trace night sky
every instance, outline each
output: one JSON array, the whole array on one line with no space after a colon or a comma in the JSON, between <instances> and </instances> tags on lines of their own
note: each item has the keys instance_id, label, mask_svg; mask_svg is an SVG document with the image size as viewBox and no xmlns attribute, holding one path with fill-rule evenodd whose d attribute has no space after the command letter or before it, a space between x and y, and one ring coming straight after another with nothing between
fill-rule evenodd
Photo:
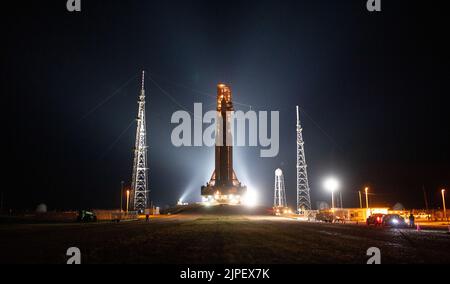
<instances>
[{"instance_id":1,"label":"night sky","mask_svg":"<svg viewBox=\"0 0 450 284\"><path fill-rule=\"evenodd\" d=\"M296 157L295 106L300 104L313 207L319 201L330 201L329 193L323 189L322 180L330 174L341 178L344 207L359 206L357 190L370 185L373 203L392 205L399 201L407 207L424 207L423 186L432 206L440 206L439 190L444 187L450 188L450 146L448 64L443 58L448 52L448 13L441 1L382 1L383 12L375 14L366 11L365 0L343 1L292 1L230 0L226 1L176 0L146 1L82 0L82 13L67 13L65 0L47 1L16 1L15 7L2 8L2 110L4 150L2 188L5 208L33 209L38 203L46 203L50 209L118 208L121 180L130 184L135 127L140 70L145 69L155 81L146 80L151 200L155 205L164 206L175 203L183 194L187 201L199 201L200 185L207 182L213 170L214 148L175 148L170 142L172 113L183 108L193 111L193 103L200 102L214 110L216 83L224 82L231 85L237 110L280 110L280 154L274 158L259 158L259 148L240 148L235 150L235 171L242 182L259 190L262 203L271 205L273 198L274 170L278 167L284 169L289 205L295 206L295 161Z\"/></svg>"}]
</instances>

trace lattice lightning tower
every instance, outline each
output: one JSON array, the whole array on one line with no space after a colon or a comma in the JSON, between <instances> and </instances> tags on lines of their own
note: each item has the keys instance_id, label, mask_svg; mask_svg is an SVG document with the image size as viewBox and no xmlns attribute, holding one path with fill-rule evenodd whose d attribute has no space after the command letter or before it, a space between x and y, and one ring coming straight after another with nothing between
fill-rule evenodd
<instances>
[{"instance_id":1,"label":"lattice lightning tower","mask_svg":"<svg viewBox=\"0 0 450 284\"><path fill-rule=\"evenodd\" d=\"M134 195L133 204L133 209L142 213L148 208L148 192L149 194L148 179L147 154L147 134L146 127L145 104L145 70L142 73L142 81L140 95L138 101L138 113L137 122L136 139L134 153L133 173L132 180L132 191Z\"/></svg>"},{"instance_id":2,"label":"lattice lightning tower","mask_svg":"<svg viewBox=\"0 0 450 284\"><path fill-rule=\"evenodd\" d=\"M305 210L310 210L312 209L311 205L309 183L308 184L307 166L305 156L304 143L302 135L302 129L300 121L299 106L296 107L297 113L297 174L297 212L300 214L304 213Z\"/></svg>"}]
</instances>

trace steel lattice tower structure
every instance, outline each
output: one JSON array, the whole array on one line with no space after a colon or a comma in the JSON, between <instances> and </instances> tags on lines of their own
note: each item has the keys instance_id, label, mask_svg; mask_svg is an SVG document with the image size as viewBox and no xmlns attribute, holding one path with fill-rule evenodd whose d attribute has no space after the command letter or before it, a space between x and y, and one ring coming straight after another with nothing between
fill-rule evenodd
<instances>
[{"instance_id":1,"label":"steel lattice tower structure","mask_svg":"<svg viewBox=\"0 0 450 284\"><path fill-rule=\"evenodd\" d=\"M137 122L136 139L134 152L134 156L132 180L132 191L134 195L133 209L142 213L148 208L148 195L149 191L148 184L147 149L148 148L147 143L146 118L145 111L145 70L142 73L142 80L140 94L138 101L138 113Z\"/></svg>"},{"instance_id":2,"label":"steel lattice tower structure","mask_svg":"<svg viewBox=\"0 0 450 284\"><path fill-rule=\"evenodd\" d=\"M312 209L311 205L309 184L308 182L307 167L305 155L304 144L302 133L302 129L300 121L299 107L297 105L296 109L297 117L297 152L297 166L296 164L297 172L297 212L302 213L306 210L310 210Z\"/></svg>"},{"instance_id":3,"label":"steel lattice tower structure","mask_svg":"<svg viewBox=\"0 0 450 284\"><path fill-rule=\"evenodd\" d=\"M275 172L275 176L274 197L274 208L286 208L287 206L285 190L284 176L282 170L278 168Z\"/></svg>"}]
</instances>

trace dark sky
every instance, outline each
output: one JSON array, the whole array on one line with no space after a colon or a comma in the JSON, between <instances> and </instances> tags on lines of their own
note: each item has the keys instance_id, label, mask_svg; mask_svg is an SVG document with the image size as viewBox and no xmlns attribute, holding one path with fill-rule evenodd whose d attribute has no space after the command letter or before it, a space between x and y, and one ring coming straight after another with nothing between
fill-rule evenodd
<instances>
[{"instance_id":1,"label":"dark sky","mask_svg":"<svg viewBox=\"0 0 450 284\"><path fill-rule=\"evenodd\" d=\"M243 182L259 190L263 202L270 206L273 196L274 170L280 166L285 173L289 205L295 205L295 105L299 104L305 112L302 116L305 144L313 203L330 200L322 185L323 178L331 174L341 178L344 206L358 206L358 190L370 184L373 202L389 204L400 202L409 207L424 207L422 187L426 187L431 205L440 206L439 188L450 187L450 133L448 105L448 63L443 58L449 49L445 41L449 17L442 1L383 1L383 13L371 14L365 10L365 0L343 1L302 1L230 0L226 1L176 0L151 1L82 0L82 13L67 13L64 0L52 1L16 1L15 7L2 8L3 35L2 46L2 117L5 126L2 137L6 141L2 188L6 207L31 208L44 201L51 209L92 208L118 208L120 181L130 182L135 127L128 127L137 114L136 100L139 88L139 72L144 68L172 99L151 82L147 82L147 103L151 199L158 205L172 204L185 193L189 201L199 200L199 187L208 180L213 169L213 148L175 148L170 141L172 113L182 107L192 110L194 102L201 102L213 109L214 99L215 87L218 82L230 83L238 109L280 110L281 153L275 158L259 159L259 149L240 148L235 151L236 173Z\"/></svg>"}]
</instances>

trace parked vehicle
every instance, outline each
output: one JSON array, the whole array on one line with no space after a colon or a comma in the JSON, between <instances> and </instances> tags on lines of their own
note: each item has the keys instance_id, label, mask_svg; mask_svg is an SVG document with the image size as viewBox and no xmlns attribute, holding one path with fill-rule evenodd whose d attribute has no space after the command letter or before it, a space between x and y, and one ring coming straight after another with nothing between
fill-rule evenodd
<instances>
[{"instance_id":1,"label":"parked vehicle","mask_svg":"<svg viewBox=\"0 0 450 284\"><path fill-rule=\"evenodd\" d=\"M366 221L366 222L369 227L370 225L381 226L383 221L384 214L374 214L370 216L369 216Z\"/></svg>"},{"instance_id":2,"label":"parked vehicle","mask_svg":"<svg viewBox=\"0 0 450 284\"><path fill-rule=\"evenodd\" d=\"M382 224L383 226L398 227L406 227L407 225L404 219L400 215L396 214L388 214L383 217Z\"/></svg>"},{"instance_id":3,"label":"parked vehicle","mask_svg":"<svg viewBox=\"0 0 450 284\"><path fill-rule=\"evenodd\" d=\"M316 215L316 219L317 221L321 221L327 223L333 223L334 218L332 213L325 212L321 212Z\"/></svg>"},{"instance_id":4,"label":"parked vehicle","mask_svg":"<svg viewBox=\"0 0 450 284\"><path fill-rule=\"evenodd\" d=\"M90 212L85 210L80 210L78 216L78 222L95 222L97 221L97 217L95 213L94 212Z\"/></svg>"}]
</instances>

